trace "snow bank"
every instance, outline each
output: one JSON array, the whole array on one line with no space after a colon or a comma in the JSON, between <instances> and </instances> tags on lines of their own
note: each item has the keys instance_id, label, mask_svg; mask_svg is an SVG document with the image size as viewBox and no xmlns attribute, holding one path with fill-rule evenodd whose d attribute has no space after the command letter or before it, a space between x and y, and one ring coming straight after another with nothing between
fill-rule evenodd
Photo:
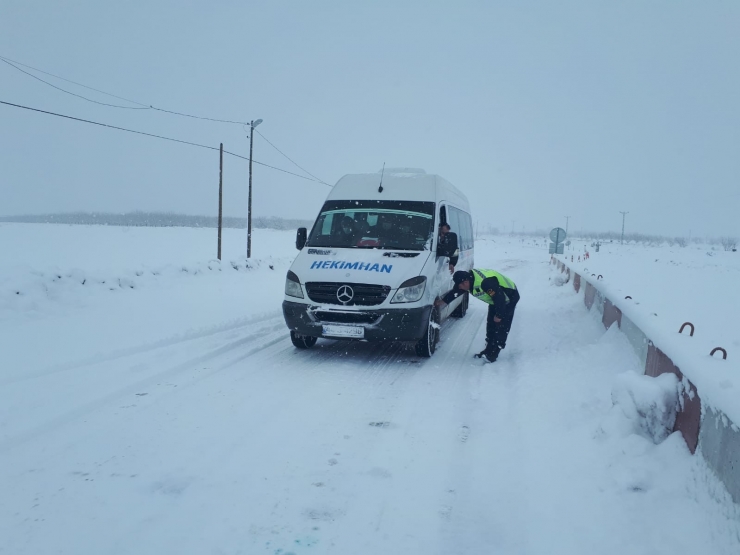
<instances>
[{"instance_id":1,"label":"snow bank","mask_svg":"<svg viewBox=\"0 0 740 555\"><path fill-rule=\"evenodd\" d=\"M186 228L176 227L166 228L101 226L49 224L0 223L0 244L2 248L3 264L0 268L0 276L14 267L29 267L34 269L57 268L84 268L91 271L118 272L141 266L148 267L196 262L217 258L217 230L210 228ZM253 258L295 256L295 232L263 229L254 229L252 238ZM243 229L224 229L222 239L222 255L224 260L239 259L246 256L247 231Z\"/></svg>"},{"instance_id":2,"label":"snow bank","mask_svg":"<svg viewBox=\"0 0 740 555\"><path fill-rule=\"evenodd\" d=\"M632 267L628 286L607 275L601 280L590 271L581 272L576 264L570 262L570 256L556 256L574 274L578 274L583 287L590 285L596 290L597 308L603 312L601 300L608 299L616 309L620 318L629 320L628 326L635 326L656 347L669 355L671 360L701 392L702 402L724 412L733 422L740 422L740 404L737 393L740 388L740 351L728 350L728 360L722 360L720 355L708 356L714 347L721 346L714 337L710 339L697 322L713 322L712 333L723 336L722 344L740 347L736 334L737 326L735 321L740 309L740 289L736 285L740 279L740 264L736 276L734 266L728 263L725 279L713 276L711 267L704 268L708 274L704 285L705 276L697 274L697 284L689 286L690 277L682 271L681 265L675 265L673 278L641 289L637 284L643 277L649 283L653 283L654 275L651 269L645 268L642 274L640 266ZM687 312L680 316L681 311L690 309L702 312L708 319L691 318L697 329L693 337L689 335L689 330L679 334L680 326L687 320ZM592 267L592 258L584 263ZM736 254L729 252L727 258Z\"/></svg>"},{"instance_id":3,"label":"snow bank","mask_svg":"<svg viewBox=\"0 0 740 555\"><path fill-rule=\"evenodd\" d=\"M632 425L635 433L640 433L657 444L665 440L673 432L678 404L678 378L672 374L664 374L655 378L637 374L633 372L627 372L617 376L614 381L611 395L614 409L620 412Z\"/></svg>"},{"instance_id":4,"label":"snow bank","mask_svg":"<svg viewBox=\"0 0 740 555\"><path fill-rule=\"evenodd\" d=\"M101 295L115 296L139 289L156 291L170 288L181 280L215 273L248 272L262 269L283 271L295 255L294 232L257 229L253 230L253 259L246 260L246 230L223 230L223 261L216 260L216 231L211 229L165 228L132 228L105 226L81 226L46 224L7 224L0 224L0 241L3 245L3 264L0 268L0 322L43 318L94 305Z\"/></svg>"},{"instance_id":5,"label":"snow bank","mask_svg":"<svg viewBox=\"0 0 740 555\"><path fill-rule=\"evenodd\" d=\"M633 245L603 244L599 253L588 246L589 260L576 261L581 252L575 251L555 256L585 281L592 284L600 294L614 302L621 312L662 351L670 354L671 359L701 392L702 401L724 412L735 422L740 422L740 402L737 397L740 386L740 340L737 333L737 316L740 312L740 253L726 252L705 244L684 248L667 246L655 247ZM708 355L716 347L724 347L729 354L726 361L718 354L713 358ZM695 333L690 337L688 328L683 334L677 333L685 321L695 325Z\"/></svg>"},{"instance_id":6,"label":"snow bank","mask_svg":"<svg viewBox=\"0 0 740 555\"><path fill-rule=\"evenodd\" d=\"M672 430L680 431L692 453L698 449L728 490L734 500L740 503L740 431L735 423L740 422L740 404L733 390L738 373L724 361L696 354L689 335L670 334L664 322L659 323L656 311L647 316L630 295L615 302L617 286L605 284L599 276L590 276L574 272L560 257L552 257L551 261L556 262L563 277L571 278L576 292L583 290L583 299L587 309L595 308L604 326L608 328L616 322L640 359L646 374L654 379L675 382L677 389L664 383L664 393L657 390L651 392L643 385L628 383L617 389L615 398L624 412L656 441L663 437L671 416L671 400L675 390L678 401Z\"/></svg>"},{"instance_id":7,"label":"snow bank","mask_svg":"<svg viewBox=\"0 0 740 555\"><path fill-rule=\"evenodd\" d=\"M273 270L281 262L270 258L263 260L244 259L239 260L223 261L216 260L158 267L142 267L118 273L77 269L57 269L17 271L11 276L6 273L0 280L0 321L5 319L14 320L39 317L49 312L55 312L66 307L81 306L94 297L101 294L122 292L147 287L160 287L179 279L217 272L246 272L265 267Z\"/></svg>"},{"instance_id":8,"label":"snow bank","mask_svg":"<svg viewBox=\"0 0 740 555\"><path fill-rule=\"evenodd\" d=\"M273 301L275 297L282 298L285 273L296 252L293 232L257 229L253 230L253 251L259 255L247 260L243 257L246 241L246 230L224 230L223 261L214 260L216 231L209 229L163 228L127 228L38 224L1 224L0 240L6 249L0 271L0 350L7 379L39 374L50 369L66 368L104 357L148 349L156 346L229 328L263 316L280 317L280 304Z\"/></svg>"}]
</instances>

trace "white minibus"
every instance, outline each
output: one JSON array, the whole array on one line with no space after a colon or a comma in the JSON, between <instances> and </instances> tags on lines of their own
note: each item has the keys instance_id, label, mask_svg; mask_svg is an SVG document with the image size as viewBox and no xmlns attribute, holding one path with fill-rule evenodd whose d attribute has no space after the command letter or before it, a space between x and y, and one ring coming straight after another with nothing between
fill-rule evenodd
<instances>
[{"instance_id":1,"label":"white minibus","mask_svg":"<svg viewBox=\"0 0 740 555\"><path fill-rule=\"evenodd\" d=\"M418 356L431 357L435 351L440 333L440 323L449 316L464 317L468 304L468 294L458 297L453 303L442 308L435 307L435 300L453 288L450 261L457 259L455 270L471 270L473 266L473 232L468 200L463 193L442 177L411 168L397 168L371 174L353 174L342 177L331 190L310 232L305 227L297 231L296 246L300 251L287 274L283 311L293 344L299 348L311 348L319 338L414 342ZM452 235L440 242L439 227L443 222L450 225Z\"/></svg>"}]
</instances>

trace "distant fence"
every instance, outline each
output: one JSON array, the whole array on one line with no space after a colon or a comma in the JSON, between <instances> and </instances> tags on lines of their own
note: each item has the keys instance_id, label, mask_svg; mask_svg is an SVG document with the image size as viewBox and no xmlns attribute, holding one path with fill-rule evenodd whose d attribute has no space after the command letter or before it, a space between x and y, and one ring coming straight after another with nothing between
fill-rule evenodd
<instances>
[{"instance_id":1,"label":"distant fence","mask_svg":"<svg viewBox=\"0 0 740 555\"><path fill-rule=\"evenodd\" d=\"M692 454L698 449L710 467L724 484L735 502L740 504L740 428L716 407L702 406L700 393L692 382L688 380L668 355L655 345L637 325L625 315L615 302L606 297L596 284L601 276L591 277L577 273L556 257L551 257L551 264L555 264L573 285L578 294L582 288L584 303L588 310L596 309L602 316L602 323L607 329L615 323L628 339L643 366L645 375L656 377L664 373L674 373L683 385L674 430L680 432Z\"/></svg>"}]
</instances>

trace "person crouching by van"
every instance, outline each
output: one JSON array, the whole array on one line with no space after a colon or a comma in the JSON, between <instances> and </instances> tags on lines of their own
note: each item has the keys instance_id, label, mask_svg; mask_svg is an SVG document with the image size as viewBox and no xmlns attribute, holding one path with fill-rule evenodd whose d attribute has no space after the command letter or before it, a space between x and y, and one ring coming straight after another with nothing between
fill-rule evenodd
<instances>
[{"instance_id":1,"label":"person crouching by van","mask_svg":"<svg viewBox=\"0 0 740 555\"><path fill-rule=\"evenodd\" d=\"M469 272L465 271L456 271L453 276L454 288L434 304L438 306L449 303L457 297L469 291L473 296L489 305L486 329L486 346L484 350L474 356L477 358L485 357L489 362L494 362L497 358L500 351L505 347L509 331L511 327L516 306L520 299L519 293L515 284L511 279L496 271L483 269L474 269Z\"/></svg>"},{"instance_id":2,"label":"person crouching by van","mask_svg":"<svg viewBox=\"0 0 740 555\"><path fill-rule=\"evenodd\" d=\"M459 257L458 239L456 234L451 232L451 227L447 222L439 224L438 244L437 251L439 256L448 256L450 260L449 263L449 268L451 275L454 271L454 269L457 264Z\"/></svg>"}]
</instances>

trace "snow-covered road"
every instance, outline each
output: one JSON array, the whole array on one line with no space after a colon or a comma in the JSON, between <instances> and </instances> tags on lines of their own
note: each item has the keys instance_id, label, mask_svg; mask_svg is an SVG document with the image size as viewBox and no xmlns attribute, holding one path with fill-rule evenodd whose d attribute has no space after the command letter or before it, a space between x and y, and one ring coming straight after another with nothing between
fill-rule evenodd
<instances>
[{"instance_id":1,"label":"snow-covered road","mask_svg":"<svg viewBox=\"0 0 740 555\"><path fill-rule=\"evenodd\" d=\"M497 363L485 366L471 356L483 347L485 306L474 300L465 319L445 321L439 351L429 360L417 359L411 347L321 340L311 351L296 351L289 342L279 310L283 282L267 290L276 309L214 324L187 335L172 330L169 339L105 353L91 348L60 364L26 369L5 364L0 379L0 553L21 554L339 554L634 554L690 552L735 555L740 549L740 512L700 458L690 456L678 433L655 446L611 397L612 382L621 373L641 370L624 338L613 329L605 333L569 287L554 287L546 254L534 249L504 252L483 246L477 254L479 266L496 268L515 279L522 293L509 344Z\"/></svg>"}]
</instances>

